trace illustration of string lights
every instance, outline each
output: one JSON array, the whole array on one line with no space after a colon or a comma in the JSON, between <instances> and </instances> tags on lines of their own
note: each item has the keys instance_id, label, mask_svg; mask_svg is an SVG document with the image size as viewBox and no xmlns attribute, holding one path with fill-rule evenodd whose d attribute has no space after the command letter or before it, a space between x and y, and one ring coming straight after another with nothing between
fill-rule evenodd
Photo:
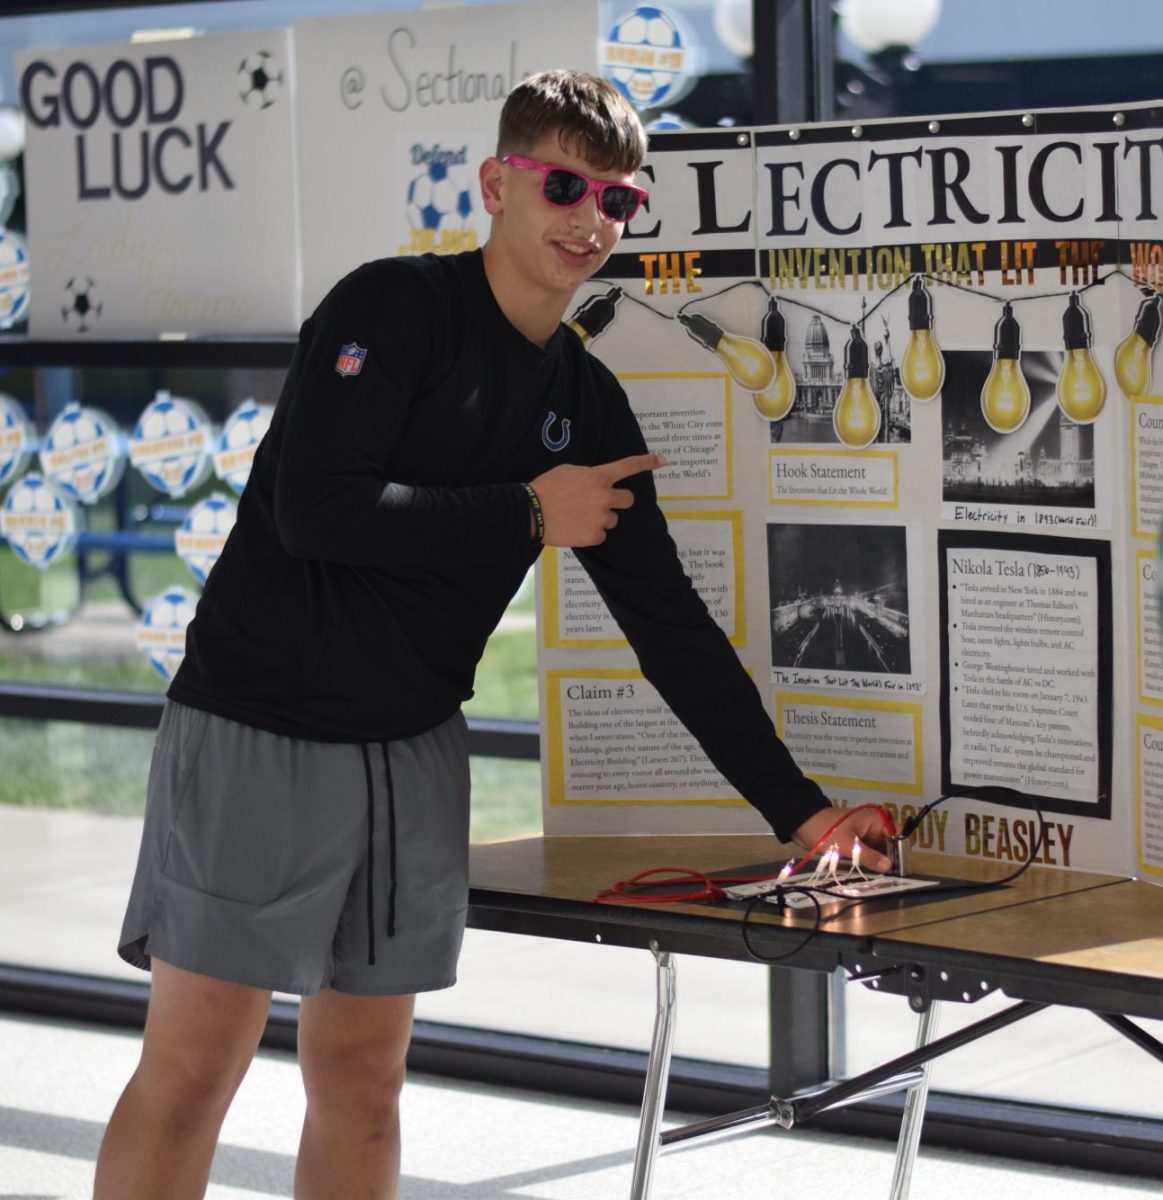
<instances>
[{"instance_id":1,"label":"illustration of string lights","mask_svg":"<svg viewBox=\"0 0 1163 1200\"><path fill-rule=\"evenodd\" d=\"M795 407L796 381L786 356L786 323L780 307L781 301L809 311L828 320L849 325L844 354L844 382L833 409L833 427L838 440L850 449L863 449L877 439L882 421L881 407L869 383L868 347L862 332L865 321L902 288L909 285L908 309L909 337L900 365L901 385L913 401L928 402L940 394L945 378L945 361L933 331L934 305L927 283L934 277L915 273L887 292L854 324L793 297L775 297L759 280L743 280L683 306L671 317L616 287L588 298L567 322L588 345L615 320L618 301L624 296L666 320L677 320L694 340L718 358L737 385L751 395L758 414L773 422L784 419ZM1021 368L1021 329L1014 315L1014 304L1068 297L1063 316L1064 359L1056 383L1056 400L1063 413L1076 424L1092 424L1105 408L1106 382L1092 354L1093 337L1090 313L1082 304L1080 294L1116 275L1133 281L1121 267L1073 291L1008 299L946 280L941 283L1002 305L1002 314L994 328L992 365L981 392L982 415L992 429L1003 434L1017 432L1031 413L1030 387ZM1131 331L1115 350L1114 369L1119 388L1132 400L1150 393L1152 378L1152 354L1163 325L1163 295L1142 286L1143 297ZM687 310L721 296L739 286L758 286L769 298L758 339L730 331L704 315Z\"/></svg>"}]
</instances>

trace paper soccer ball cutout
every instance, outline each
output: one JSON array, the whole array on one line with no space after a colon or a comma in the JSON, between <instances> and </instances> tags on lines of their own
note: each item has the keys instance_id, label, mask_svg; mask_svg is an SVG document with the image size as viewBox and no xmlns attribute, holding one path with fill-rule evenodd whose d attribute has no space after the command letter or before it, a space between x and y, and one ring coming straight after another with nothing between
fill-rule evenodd
<instances>
[{"instance_id":1,"label":"paper soccer ball cutout","mask_svg":"<svg viewBox=\"0 0 1163 1200\"><path fill-rule=\"evenodd\" d=\"M135 639L139 651L146 655L150 665L167 683L171 681L184 657L186 629L195 614L196 598L182 587L170 587L152 599L146 606L135 630Z\"/></svg>"},{"instance_id":2,"label":"paper soccer ball cutout","mask_svg":"<svg viewBox=\"0 0 1163 1200\"><path fill-rule=\"evenodd\" d=\"M433 162L409 182L406 197L406 212L412 229L440 230L446 226L463 227L472 211L472 195L468 178L456 168L442 162Z\"/></svg>"},{"instance_id":3,"label":"paper soccer ball cutout","mask_svg":"<svg viewBox=\"0 0 1163 1200\"><path fill-rule=\"evenodd\" d=\"M237 517L237 507L229 497L219 493L213 493L190 509L175 535L175 550L190 569L198 583L204 585L208 575L220 555Z\"/></svg>"},{"instance_id":4,"label":"paper soccer ball cutout","mask_svg":"<svg viewBox=\"0 0 1163 1200\"><path fill-rule=\"evenodd\" d=\"M275 103L283 90L283 72L276 69L271 52L259 49L243 58L238 69L239 94L245 104L258 109L266 109Z\"/></svg>"},{"instance_id":5,"label":"paper soccer ball cutout","mask_svg":"<svg viewBox=\"0 0 1163 1200\"><path fill-rule=\"evenodd\" d=\"M164 390L142 411L129 442L129 459L152 487L175 498L181 497L204 482L212 469L211 452L214 440L214 431L204 410L192 400L174 396Z\"/></svg>"},{"instance_id":6,"label":"paper soccer ball cutout","mask_svg":"<svg viewBox=\"0 0 1163 1200\"><path fill-rule=\"evenodd\" d=\"M666 101L672 102L687 90L689 85L684 65L690 49L674 17L668 12L655 6L640 5L615 21L605 48L603 72L634 106L640 109L654 108Z\"/></svg>"},{"instance_id":7,"label":"paper soccer ball cutout","mask_svg":"<svg viewBox=\"0 0 1163 1200\"><path fill-rule=\"evenodd\" d=\"M95 281L90 277L78 277L69 278L65 286L61 309L62 320L71 332L84 333L89 331L100 317L102 309L102 303L97 293Z\"/></svg>"},{"instance_id":8,"label":"paper soccer ball cutout","mask_svg":"<svg viewBox=\"0 0 1163 1200\"><path fill-rule=\"evenodd\" d=\"M50 426L40 451L40 465L43 473L68 495L86 504L93 504L113 490L124 472L125 458L121 448L121 436L112 417L102 410L73 403L66 406Z\"/></svg>"},{"instance_id":9,"label":"paper soccer ball cutout","mask_svg":"<svg viewBox=\"0 0 1163 1200\"><path fill-rule=\"evenodd\" d=\"M0 228L0 329L9 329L27 317L30 300L30 273L28 248L23 238L18 233Z\"/></svg>"},{"instance_id":10,"label":"paper soccer ball cutout","mask_svg":"<svg viewBox=\"0 0 1163 1200\"><path fill-rule=\"evenodd\" d=\"M248 480L255 452L259 443L269 428L274 412L273 407L258 404L251 398L238 407L226 420L214 454L214 469L218 476L231 487L235 493L241 494Z\"/></svg>"},{"instance_id":11,"label":"paper soccer ball cutout","mask_svg":"<svg viewBox=\"0 0 1163 1200\"><path fill-rule=\"evenodd\" d=\"M34 473L25 476L11 487L0 509L0 532L16 555L27 564L44 569L73 548L80 525L79 512L74 502L41 476Z\"/></svg>"},{"instance_id":12,"label":"paper soccer ball cutout","mask_svg":"<svg viewBox=\"0 0 1163 1200\"><path fill-rule=\"evenodd\" d=\"M30 460L35 440L35 432L22 407L13 397L0 393L0 487L4 487L18 477Z\"/></svg>"}]
</instances>

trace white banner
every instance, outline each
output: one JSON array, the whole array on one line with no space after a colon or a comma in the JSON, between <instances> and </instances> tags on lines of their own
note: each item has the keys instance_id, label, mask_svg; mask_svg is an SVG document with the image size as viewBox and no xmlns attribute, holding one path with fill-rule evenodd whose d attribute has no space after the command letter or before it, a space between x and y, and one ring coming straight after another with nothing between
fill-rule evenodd
<instances>
[{"instance_id":1,"label":"white banner","mask_svg":"<svg viewBox=\"0 0 1163 1200\"><path fill-rule=\"evenodd\" d=\"M81 46L16 55L27 134L25 167L32 281L30 333L39 338L136 336L167 332L222 334L289 332L295 328L296 232L288 31L264 30L148 45Z\"/></svg>"}]
</instances>

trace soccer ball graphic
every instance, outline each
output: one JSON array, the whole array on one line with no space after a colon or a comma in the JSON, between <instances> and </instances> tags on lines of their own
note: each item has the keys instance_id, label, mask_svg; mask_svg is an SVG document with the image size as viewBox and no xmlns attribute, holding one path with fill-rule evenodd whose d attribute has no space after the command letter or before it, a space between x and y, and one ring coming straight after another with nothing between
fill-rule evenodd
<instances>
[{"instance_id":1,"label":"soccer ball graphic","mask_svg":"<svg viewBox=\"0 0 1163 1200\"><path fill-rule=\"evenodd\" d=\"M634 106L641 109L654 108L666 101L672 103L689 89L693 81L686 61L691 45L670 13L653 6L640 5L616 20L604 49L604 73Z\"/></svg>"},{"instance_id":2,"label":"soccer ball graphic","mask_svg":"<svg viewBox=\"0 0 1163 1200\"><path fill-rule=\"evenodd\" d=\"M412 229L436 230L456 224L463 227L472 211L472 196L468 181L457 169L443 162L436 161L428 164L424 172L414 177L409 183L406 196L406 211Z\"/></svg>"},{"instance_id":3,"label":"soccer ball graphic","mask_svg":"<svg viewBox=\"0 0 1163 1200\"><path fill-rule=\"evenodd\" d=\"M50 427L40 451L40 466L45 475L68 495L87 504L92 504L114 488L124 472L125 460L121 448L121 438L112 417L98 408L84 407L75 402L66 406Z\"/></svg>"},{"instance_id":4,"label":"soccer ball graphic","mask_svg":"<svg viewBox=\"0 0 1163 1200\"><path fill-rule=\"evenodd\" d=\"M9 329L27 317L30 300L30 274L28 249L23 237L12 231L0 229L0 329Z\"/></svg>"},{"instance_id":5,"label":"soccer ball graphic","mask_svg":"<svg viewBox=\"0 0 1163 1200\"><path fill-rule=\"evenodd\" d=\"M186 628L194 615L197 599L184 588L174 586L168 588L148 602L135 629L135 640L139 651L145 654L151 666L166 682L170 682L184 658Z\"/></svg>"},{"instance_id":6,"label":"soccer ball graphic","mask_svg":"<svg viewBox=\"0 0 1163 1200\"><path fill-rule=\"evenodd\" d=\"M204 482L211 470L211 450L215 434L204 410L192 400L172 396L168 391L159 391L155 399L140 414L129 443L129 460L153 487L177 499Z\"/></svg>"},{"instance_id":7,"label":"soccer ball graphic","mask_svg":"<svg viewBox=\"0 0 1163 1200\"><path fill-rule=\"evenodd\" d=\"M73 548L80 525L79 511L74 503L38 474L32 473L19 480L9 491L0 510L0 534L8 540L10 546L19 558L30 565L43 569Z\"/></svg>"},{"instance_id":8,"label":"soccer ball graphic","mask_svg":"<svg viewBox=\"0 0 1163 1200\"><path fill-rule=\"evenodd\" d=\"M21 473L31 457L33 440L35 436L33 427L26 417L22 408L13 397L0 394L0 487L4 486Z\"/></svg>"},{"instance_id":9,"label":"soccer ball graphic","mask_svg":"<svg viewBox=\"0 0 1163 1200\"><path fill-rule=\"evenodd\" d=\"M228 417L223 427L214 456L214 468L218 476L231 487L235 493L241 494L246 486L255 453L273 418L274 408L248 399Z\"/></svg>"},{"instance_id":10,"label":"soccer ball graphic","mask_svg":"<svg viewBox=\"0 0 1163 1200\"><path fill-rule=\"evenodd\" d=\"M175 550L190 569L198 583L204 585L208 575L221 553L229 533L237 518L237 507L230 498L220 493L213 493L190 509L175 535Z\"/></svg>"},{"instance_id":11,"label":"soccer ball graphic","mask_svg":"<svg viewBox=\"0 0 1163 1200\"><path fill-rule=\"evenodd\" d=\"M283 85L283 71L276 70L270 50L258 50L243 58L238 69L239 95L247 105L261 110L272 106L281 93Z\"/></svg>"},{"instance_id":12,"label":"soccer ball graphic","mask_svg":"<svg viewBox=\"0 0 1163 1200\"><path fill-rule=\"evenodd\" d=\"M69 279L64 288L64 297L61 307L61 318L71 332L80 333L88 332L99 318L102 310L102 303L97 294L95 281L90 277L74 277Z\"/></svg>"}]
</instances>

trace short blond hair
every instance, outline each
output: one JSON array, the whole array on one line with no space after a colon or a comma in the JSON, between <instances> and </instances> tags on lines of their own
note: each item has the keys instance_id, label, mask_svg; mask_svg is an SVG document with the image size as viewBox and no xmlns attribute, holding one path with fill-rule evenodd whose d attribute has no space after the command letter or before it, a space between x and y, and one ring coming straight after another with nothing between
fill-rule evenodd
<instances>
[{"instance_id":1,"label":"short blond hair","mask_svg":"<svg viewBox=\"0 0 1163 1200\"><path fill-rule=\"evenodd\" d=\"M497 155L528 154L546 134L556 133L562 148L580 155L596 169L634 174L640 167L647 151L647 137L635 110L612 85L600 77L576 70L554 69L530 76L513 88L503 106L499 126Z\"/></svg>"}]
</instances>

